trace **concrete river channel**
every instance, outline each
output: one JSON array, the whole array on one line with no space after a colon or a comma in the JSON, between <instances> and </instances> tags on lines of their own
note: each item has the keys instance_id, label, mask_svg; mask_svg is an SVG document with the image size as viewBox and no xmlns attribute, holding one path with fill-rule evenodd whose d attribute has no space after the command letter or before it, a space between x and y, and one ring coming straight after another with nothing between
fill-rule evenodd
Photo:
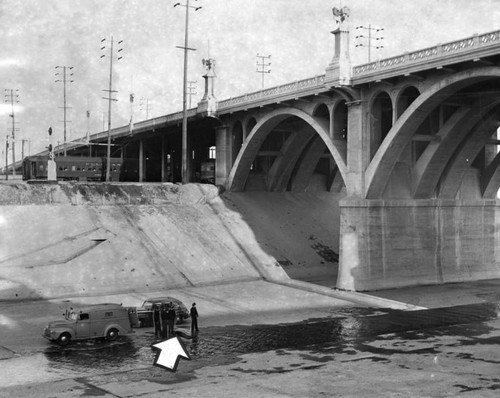
<instances>
[{"instance_id":1,"label":"concrete river channel","mask_svg":"<svg viewBox=\"0 0 500 398\"><path fill-rule=\"evenodd\" d=\"M189 321L175 328L191 360L181 359L175 373L153 364L158 351L151 346L163 340L154 337L153 327L134 329L134 333L111 342L104 340L73 342L64 348L41 337L41 328L29 334L7 333L8 327L1 330L0 397L57 397L102 396L107 397L164 396L172 394L185 397L200 396L201 392L213 397L254 396L282 397L381 396L495 397L500 389L500 362L498 354L500 343L500 304L496 301L409 311L355 307L333 308L322 316L297 322L237 324L228 318L219 327L213 318L200 324L200 332L193 338L182 337L190 333ZM47 303L35 302L21 305L17 312L37 314ZM11 319L16 319L13 306L3 308ZM42 324L42 315L35 323Z\"/></svg>"},{"instance_id":2,"label":"concrete river channel","mask_svg":"<svg viewBox=\"0 0 500 398\"><path fill-rule=\"evenodd\" d=\"M482 303L407 312L395 310L378 310L358 308L341 309L334 318L311 319L297 323L272 325L234 326L213 327L203 328L194 339L181 338L191 357L189 368L221 364L239 355L274 350L311 350L333 354L364 347L371 355L388 354L387 350L370 347L365 343L383 334L387 340L403 337L408 340L417 339L434 335L452 335L467 338L486 333L488 328L484 322L497 318L500 308L500 304ZM67 347L61 347L51 343L42 354L48 359L49 365L56 372L87 375L131 369L150 369L157 351L150 346L160 341L154 337L152 328L144 328L131 337L122 337L112 343L104 341L74 342ZM437 350L432 347L414 350L419 353L433 353ZM188 333L188 325L178 329ZM181 361L180 369L188 362Z\"/></svg>"}]
</instances>

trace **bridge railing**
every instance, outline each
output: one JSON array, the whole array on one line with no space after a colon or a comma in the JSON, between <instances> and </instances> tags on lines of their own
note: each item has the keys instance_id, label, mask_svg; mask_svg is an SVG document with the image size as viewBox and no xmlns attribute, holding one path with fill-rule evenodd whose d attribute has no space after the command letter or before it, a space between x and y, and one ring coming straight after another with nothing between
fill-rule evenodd
<instances>
[{"instance_id":1,"label":"bridge railing","mask_svg":"<svg viewBox=\"0 0 500 398\"><path fill-rule=\"evenodd\" d=\"M352 68L352 75L355 77L398 66L425 61L434 58L450 55L474 48L486 47L492 44L498 44L500 41L500 31L494 31L479 35L476 35L463 39L422 49L373 62L368 63L356 66Z\"/></svg>"},{"instance_id":2,"label":"bridge railing","mask_svg":"<svg viewBox=\"0 0 500 398\"><path fill-rule=\"evenodd\" d=\"M138 130L144 130L151 129L157 126L163 125L170 122L177 122L183 118L183 111L174 113L134 123L133 127L133 131ZM112 129L112 135L114 136L127 133L130 129L129 125L124 126ZM91 137L93 140L100 139L107 137L107 130L92 135ZM197 108L187 109L187 116L188 118L196 116L197 112Z\"/></svg>"},{"instance_id":3,"label":"bridge railing","mask_svg":"<svg viewBox=\"0 0 500 398\"><path fill-rule=\"evenodd\" d=\"M466 38L402 54L376 61L352 67L352 78L358 78L375 73L409 65L436 60L473 49L477 49L500 44L500 30L495 31ZM286 97L286 94L299 94L316 89L323 89L325 85L325 74L304 79L226 99L218 102L218 111L223 111L235 107L272 98ZM144 130L153 128L157 125L161 125L182 120L183 113L181 111L152 119L139 122L134 124L134 130ZM126 134L130 126L127 125L113 129L112 135ZM108 135L106 130L92 135L92 140L101 139ZM188 118L195 117L197 113L197 108L192 108L187 111Z\"/></svg>"},{"instance_id":4,"label":"bridge railing","mask_svg":"<svg viewBox=\"0 0 500 398\"><path fill-rule=\"evenodd\" d=\"M285 94L298 92L303 89L309 89L317 87L323 87L325 80L325 75L317 75L317 76L310 78L300 80L266 89L223 100L218 103L218 109L223 110L239 104L250 103L253 101L257 101L266 98L271 98Z\"/></svg>"}]
</instances>

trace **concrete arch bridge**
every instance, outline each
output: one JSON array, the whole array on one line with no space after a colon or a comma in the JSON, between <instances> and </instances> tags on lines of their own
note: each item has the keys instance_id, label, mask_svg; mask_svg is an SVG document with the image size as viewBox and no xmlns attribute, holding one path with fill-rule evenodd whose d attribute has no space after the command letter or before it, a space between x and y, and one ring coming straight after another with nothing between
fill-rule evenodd
<instances>
[{"instance_id":1,"label":"concrete arch bridge","mask_svg":"<svg viewBox=\"0 0 500 398\"><path fill-rule=\"evenodd\" d=\"M354 67L350 66L346 44L349 32L340 28L333 32L337 45L332 61L323 75L217 102L213 96L213 75L207 72L205 96L197 107L188 111L189 134L187 148L181 148L180 131L181 112L135 124L132 137L127 126L113 130L113 141L122 144L127 155L139 158L139 180L153 181L179 180L183 152L189 180L196 180L201 164L215 154L215 183L233 192L321 192L340 193L339 260L337 288L351 290L366 290L413 285L464 281L500 277L500 214L497 197L500 186L500 162L498 132L500 122L500 32L492 32ZM104 142L104 132L92 137L93 142Z\"/></svg>"}]
</instances>

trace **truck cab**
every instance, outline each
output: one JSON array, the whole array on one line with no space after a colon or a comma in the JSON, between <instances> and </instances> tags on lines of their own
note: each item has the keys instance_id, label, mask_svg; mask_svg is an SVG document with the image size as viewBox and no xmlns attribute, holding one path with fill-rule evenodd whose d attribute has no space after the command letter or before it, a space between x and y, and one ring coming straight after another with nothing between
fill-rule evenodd
<instances>
[{"instance_id":1,"label":"truck cab","mask_svg":"<svg viewBox=\"0 0 500 398\"><path fill-rule=\"evenodd\" d=\"M132 333L132 326L129 311L120 304L106 303L82 307L75 310L71 309L67 310L63 315L64 319L50 322L45 328L43 336L49 340L58 342L62 346L68 345L73 340L81 340L99 338L105 338L110 341L116 340L119 334L123 335Z\"/></svg>"}]
</instances>

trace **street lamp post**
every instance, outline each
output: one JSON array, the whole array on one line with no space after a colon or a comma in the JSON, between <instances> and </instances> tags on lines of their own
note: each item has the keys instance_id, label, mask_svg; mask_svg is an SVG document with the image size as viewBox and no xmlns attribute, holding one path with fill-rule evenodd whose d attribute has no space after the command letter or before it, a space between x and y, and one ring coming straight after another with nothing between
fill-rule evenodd
<instances>
[{"instance_id":1,"label":"street lamp post","mask_svg":"<svg viewBox=\"0 0 500 398\"><path fill-rule=\"evenodd\" d=\"M189 9L192 8L196 11L203 7L194 7L189 5L189 0L186 0L186 4L176 3L173 7L182 6L186 8L185 21L185 38L183 47L179 46L176 47L184 50L183 92L183 111L182 134L182 183L188 183L190 179L188 139L187 134L187 80L188 58L188 50L196 50L188 47L188 35L189 13Z\"/></svg>"}]
</instances>

